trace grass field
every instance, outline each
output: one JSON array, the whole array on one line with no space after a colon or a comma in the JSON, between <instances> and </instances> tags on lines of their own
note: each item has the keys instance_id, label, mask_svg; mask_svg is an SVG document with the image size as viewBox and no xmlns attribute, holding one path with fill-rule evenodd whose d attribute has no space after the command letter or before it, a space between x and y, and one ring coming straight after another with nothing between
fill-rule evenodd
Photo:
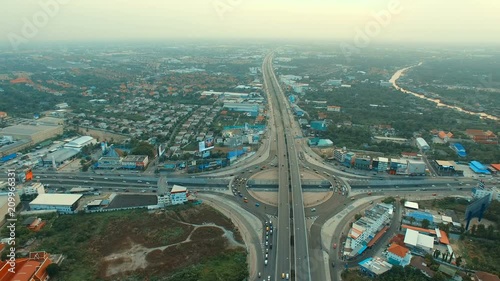
<instances>
[{"instance_id":1,"label":"grass field","mask_svg":"<svg viewBox=\"0 0 500 281\"><path fill-rule=\"evenodd\" d=\"M66 260L62 263L60 277L54 280L74 281L99 280L185 280L212 280L213 275L226 276L224 280L243 280L248 274L245 249L230 244L225 237L222 229L212 226L198 226L204 223L212 223L232 232L236 230L230 221L208 205L171 207L167 212L149 213L145 210L134 210L89 214L67 215L54 218L38 233L34 234L20 230L19 235L34 235L38 239L31 250L41 250L56 254L60 253L66 256ZM235 239L241 241L241 235L235 231Z\"/></svg>"},{"instance_id":2,"label":"grass field","mask_svg":"<svg viewBox=\"0 0 500 281\"><path fill-rule=\"evenodd\" d=\"M498 266L500 263L500 243L494 241L465 239L458 242L459 248L462 255L465 261L465 267L472 269L486 271L491 273L500 274L500 267Z\"/></svg>"}]
</instances>

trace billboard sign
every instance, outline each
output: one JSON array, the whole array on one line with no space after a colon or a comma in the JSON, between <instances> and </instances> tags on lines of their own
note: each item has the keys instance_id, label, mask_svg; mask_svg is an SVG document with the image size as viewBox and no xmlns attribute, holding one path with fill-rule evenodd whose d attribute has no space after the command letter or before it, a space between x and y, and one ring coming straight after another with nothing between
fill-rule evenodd
<instances>
[{"instance_id":1,"label":"billboard sign","mask_svg":"<svg viewBox=\"0 0 500 281\"><path fill-rule=\"evenodd\" d=\"M202 152L206 150L213 149L214 147L214 138L210 137L211 138L208 138L203 141L199 142L199 151Z\"/></svg>"},{"instance_id":2,"label":"billboard sign","mask_svg":"<svg viewBox=\"0 0 500 281\"><path fill-rule=\"evenodd\" d=\"M478 218L479 223L480 222L482 218L484 213L488 207L490 202L490 197L491 196L487 195L483 197L474 201L470 204L467 207L465 212L466 216L466 221L467 221L465 229L467 230L469 226L470 222L472 218Z\"/></svg>"}]
</instances>

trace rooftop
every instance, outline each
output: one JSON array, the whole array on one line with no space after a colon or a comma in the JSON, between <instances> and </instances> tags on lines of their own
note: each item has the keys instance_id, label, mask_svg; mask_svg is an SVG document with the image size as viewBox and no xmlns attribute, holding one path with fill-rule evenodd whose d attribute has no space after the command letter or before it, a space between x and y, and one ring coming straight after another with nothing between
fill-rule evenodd
<instances>
[{"instance_id":1,"label":"rooftop","mask_svg":"<svg viewBox=\"0 0 500 281\"><path fill-rule=\"evenodd\" d=\"M94 140L94 138L90 136L82 136L67 143L66 145L71 146L80 146L84 145L90 141Z\"/></svg>"},{"instance_id":2,"label":"rooftop","mask_svg":"<svg viewBox=\"0 0 500 281\"><path fill-rule=\"evenodd\" d=\"M392 268L392 265L390 264L386 261L378 257L373 257L375 258L368 258L359 263L359 265L363 267L377 275L383 274Z\"/></svg>"},{"instance_id":3,"label":"rooftop","mask_svg":"<svg viewBox=\"0 0 500 281\"><path fill-rule=\"evenodd\" d=\"M32 135L46 130L50 130L56 127L55 126L39 125L26 125L21 124L17 125L6 127L0 130L0 134L3 135Z\"/></svg>"},{"instance_id":4,"label":"rooftop","mask_svg":"<svg viewBox=\"0 0 500 281\"><path fill-rule=\"evenodd\" d=\"M52 161L53 157L56 162L62 162L78 154L79 152L78 150L69 148L62 148L52 153L47 155L44 159L46 161Z\"/></svg>"},{"instance_id":5,"label":"rooftop","mask_svg":"<svg viewBox=\"0 0 500 281\"><path fill-rule=\"evenodd\" d=\"M121 161L126 162L136 162L143 161L149 156L145 155L128 155Z\"/></svg>"},{"instance_id":6,"label":"rooftop","mask_svg":"<svg viewBox=\"0 0 500 281\"><path fill-rule=\"evenodd\" d=\"M409 201L407 201L404 203L404 207L418 210L419 206L418 203Z\"/></svg>"},{"instance_id":7,"label":"rooftop","mask_svg":"<svg viewBox=\"0 0 500 281\"><path fill-rule=\"evenodd\" d=\"M434 246L434 239L433 237L422 234L421 234L417 231L411 229L407 229L404 242L406 244L412 245L412 246L428 248L432 249Z\"/></svg>"},{"instance_id":8,"label":"rooftop","mask_svg":"<svg viewBox=\"0 0 500 281\"><path fill-rule=\"evenodd\" d=\"M83 195L81 194L39 194L34 200L30 202L30 205L50 205L67 206L72 205L80 199Z\"/></svg>"},{"instance_id":9,"label":"rooftop","mask_svg":"<svg viewBox=\"0 0 500 281\"><path fill-rule=\"evenodd\" d=\"M171 193L174 193L187 192L187 188L179 185L175 185L175 183L172 188Z\"/></svg>"},{"instance_id":10,"label":"rooftop","mask_svg":"<svg viewBox=\"0 0 500 281\"><path fill-rule=\"evenodd\" d=\"M404 258L409 251L406 247L401 246L395 243L394 244L393 242L387 250L387 251L392 253L400 257Z\"/></svg>"}]
</instances>

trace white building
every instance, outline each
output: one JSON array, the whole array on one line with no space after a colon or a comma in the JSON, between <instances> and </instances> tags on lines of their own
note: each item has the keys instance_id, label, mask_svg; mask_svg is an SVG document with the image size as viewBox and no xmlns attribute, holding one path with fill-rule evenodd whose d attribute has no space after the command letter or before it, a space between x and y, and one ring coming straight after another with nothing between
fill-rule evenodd
<instances>
[{"instance_id":1,"label":"white building","mask_svg":"<svg viewBox=\"0 0 500 281\"><path fill-rule=\"evenodd\" d=\"M356 252L373 239L375 236L383 227L389 220L392 215L393 211L393 206L386 204L378 204L373 207L365 211L365 215L355 222L353 223L352 227L349 232L350 243L351 249L353 249L352 253Z\"/></svg>"},{"instance_id":2,"label":"white building","mask_svg":"<svg viewBox=\"0 0 500 281\"><path fill-rule=\"evenodd\" d=\"M475 187L472 191L472 197L477 199L482 198L486 196L489 196L489 200L490 202L493 200L500 200L500 198L498 190L496 187L490 187L492 188L486 187L482 187L484 188L479 187Z\"/></svg>"},{"instance_id":3,"label":"white building","mask_svg":"<svg viewBox=\"0 0 500 281\"><path fill-rule=\"evenodd\" d=\"M88 136L83 136L69 142L64 145L65 148L69 148L81 150L84 147L88 145L93 145L97 144L97 140L92 137Z\"/></svg>"},{"instance_id":4,"label":"white building","mask_svg":"<svg viewBox=\"0 0 500 281\"><path fill-rule=\"evenodd\" d=\"M149 162L149 157L146 155L127 155L121 162L122 168L129 169L145 169L147 166Z\"/></svg>"},{"instance_id":5,"label":"white building","mask_svg":"<svg viewBox=\"0 0 500 281\"><path fill-rule=\"evenodd\" d=\"M157 195L158 201L158 205L163 207L166 206L172 205L171 199L170 196L172 194L168 193L167 194L161 195Z\"/></svg>"},{"instance_id":6,"label":"white building","mask_svg":"<svg viewBox=\"0 0 500 281\"><path fill-rule=\"evenodd\" d=\"M174 185L171 190L170 193L170 200L172 205L182 204L188 201L187 198L187 188L182 186L176 185Z\"/></svg>"},{"instance_id":7,"label":"white building","mask_svg":"<svg viewBox=\"0 0 500 281\"><path fill-rule=\"evenodd\" d=\"M424 175L427 168L426 163L420 160L408 160L407 169L408 169L407 174L414 175Z\"/></svg>"},{"instance_id":8,"label":"white building","mask_svg":"<svg viewBox=\"0 0 500 281\"><path fill-rule=\"evenodd\" d=\"M389 159L384 157L379 157L378 160L378 166L377 170L380 171L384 172L388 170L389 166Z\"/></svg>"},{"instance_id":9,"label":"white building","mask_svg":"<svg viewBox=\"0 0 500 281\"><path fill-rule=\"evenodd\" d=\"M416 142L418 147L423 151L426 151L430 149L430 147L426 141L422 138L418 137L420 138L416 138Z\"/></svg>"},{"instance_id":10,"label":"white building","mask_svg":"<svg viewBox=\"0 0 500 281\"><path fill-rule=\"evenodd\" d=\"M345 161L345 156L347 152L348 151L346 151L342 149L335 149L334 151L334 155L333 155L336 160L342 163L343 162Z\"/></svg>"},{"instance_id":11,"label":"white building","mask_svg":"<svg viewBox=\"0 0 500 281\"><path fill-rule=\"evenodd\" d=\"M405 245L406 245L411 248L417 248L423 250L427 252L432 252L434 245L434 237L423 234L421 234L417 231L411 229L407 229L406 232L404 241Z\"/></svg>"},{"instance_id":12,"label":"white building","mask_svg":"<svg viewBox=\"0 0 500 281\"><path fill-rule=\"evenodd\" d=\"M43 184L38 182L34 183L30 184L32 185L27 185L23 186L20 190L20 195L24 194L28 195L39 194L45 194L45 189Z\"/></svg>"},{"instance_id":13,"label":"white building","mask_svg":"<svg viewBox=\"0 0 500 281\"><path fill-rule=\"evenodd\" d=\"M39 194L36 199L35 199L29 203L31 210L55 210L60 213L66 214L70 214L74 213L78 206L78 202L83 195L81 194Z\"/></svg>"},{"instance_id":14,"label":"white building","mask_svg":"<svg viewBox=\"0 0 500 281\"><path fill-rule=\"evenodd\" d=\"M406 208L417 210L419 209L419 207L418 203L409 201L405 201L404 206Z\"/></svg>"}]
</instances>

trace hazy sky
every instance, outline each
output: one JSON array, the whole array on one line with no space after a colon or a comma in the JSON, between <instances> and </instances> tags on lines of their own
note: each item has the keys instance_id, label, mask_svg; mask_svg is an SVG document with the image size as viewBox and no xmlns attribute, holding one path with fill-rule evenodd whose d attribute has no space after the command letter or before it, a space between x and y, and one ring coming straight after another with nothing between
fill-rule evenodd
<instances>
[{"instance_id":1,"label":"hazy sky","mask_svg":"<svg viewBox=\"0 0 500 281\"><path fill-rule=\"evenodd\" d=\"M500 0L402 0L398 1L386 0L0 0L0 42L6 43L12 40L40 41L55 40L96 40L158 38L316 38L328 40L344 39L353 41L357 34L366 28L371 28L375 32L369 36L372 41L393 40L397 41L484 42L500 42ZM388 8L391 2L399 4L401 10L391 14L390 20L383 27L374 21L373 13L390 12ZM42 7L44 3L56 4L57 12L47 14ZM35 32L28 28L33 23Z\"/></svg>"}]
</instances>

